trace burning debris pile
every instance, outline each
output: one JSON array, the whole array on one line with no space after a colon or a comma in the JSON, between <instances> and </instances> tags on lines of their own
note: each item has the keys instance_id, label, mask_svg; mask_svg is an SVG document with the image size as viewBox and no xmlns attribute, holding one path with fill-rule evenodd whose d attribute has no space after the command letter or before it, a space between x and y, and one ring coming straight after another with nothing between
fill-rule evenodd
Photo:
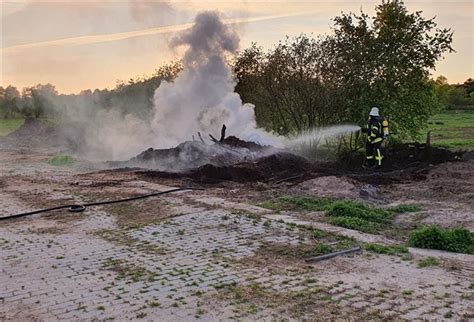
<instances>
[{"instance_id":1,"label":"burning debris pile","mask_svg":"<svg viewBox=\"0 0 474 322\"><path fill-rule=\"evenodd\" d=\"M130 160L126 164L133 167L136 166L149 168L164 171L181 172L198 168L205 165L210 165L220 167L232 165L241 162L253 161L276 152L277 150L270 146L263 146L253 142L244 141L236 137L232 136L225 138L224 133L220 141L214 140L214 144L206 144L204 140L198 141L186 141L173 148L165 149L156 149L150 148Z\"/></svg>"},{"instance_id":2,"label":"burning debris pile","mask_svg":"<svg viewBox=\"0 0 474 322\"><path fill-rule=\"evenodd\" d=\"M137 174L150 179L169 179L188 178L200 183L215 183L223 181L248 182L253 182L260 181L264 182L281 180L287 178L299 178L312 173L312 164L304 158L293 154L281 151L277 152L274 149L270 154L266 155L261 154L253 159L241 154L241 159L226 159L226 155L222 154L218 157L212 158L208 156L204 155L204 160L211 161L206 163L196 160L198 164L204 163L203 165L183 171L173 172L149 170L141 171L137 171ZM167 153L173 154L180 149L179 145L177 148L165 150L153 150L149 152L155 158L159 155L163 155ZM199 146L203 143L193 142L186 142L181 145L192 145ZM146 151L133 160L135 162L148 152ZM199 150L198 155L202 155L203 150ZM217 148L214 145L211 149ZM168 154L165 158L169 158Z\"/></svg>"},{"instance_id":3,"label":"burning debris pile","mask_svg":"<svg viewBox=\"0 0 474 322\"><path fill-rule=\"evenodd\" d=\"M311 163L304 158L270 146L265 146L252 142L242 140L234 136L225 137L226 125L222 127L220 140L215 139L212 135L209 135L214 144L206 144L199 133L200 141L187 141L172 149L148 149L126 163L129 166L134 166L151 168L159 171L144 172L149 176L166 177L190 177L199 182L215 182L226 180L241 182L275 179L309 173L312 167Z\"/></svg>"}]
</instances>

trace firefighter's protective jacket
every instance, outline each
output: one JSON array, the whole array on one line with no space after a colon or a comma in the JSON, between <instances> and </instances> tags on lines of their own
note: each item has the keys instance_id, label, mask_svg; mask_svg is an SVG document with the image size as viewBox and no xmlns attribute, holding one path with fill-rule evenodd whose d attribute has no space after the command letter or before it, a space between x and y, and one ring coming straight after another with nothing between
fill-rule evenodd
<instances>
[{"instance_id":1,"label":"firefighter's protective jacket","mask_svg":"<svg viewBox=\"0 0 474 322\"><path fill-rule=\"evenodd\" d=\"M378 143L383 141L384 137L388 136L388 121L385 120L381 117L370 117L368 123L366 131L367 131L367 139L369 143L373 144Z\"/></svg>"}]
</instances>

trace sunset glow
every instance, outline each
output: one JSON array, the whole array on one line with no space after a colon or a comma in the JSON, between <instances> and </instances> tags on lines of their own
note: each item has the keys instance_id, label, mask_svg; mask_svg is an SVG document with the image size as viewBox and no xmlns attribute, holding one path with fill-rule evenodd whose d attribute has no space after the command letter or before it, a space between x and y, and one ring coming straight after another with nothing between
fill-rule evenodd
<instances>
[{"instance_id":1,"label":"sunset glow","mask_svg":"<svg viewBox=\"0 0 474 322\"><path fill-rule=\"evenodd\" d=\"M197 12L204 10L219 10L228 23L236 23L241 39L241 47L246 49L253 41L267 49L287 36L293 36L303 33L311 33L315 36L330 32L331 19L341 12L358 12L362 9L371 15L378 1L259 1L255 2L243 1L179 1L157 2L133 1L82 1L78 2L60 1L2 1L2 57L1 86L13 85L21 88L41 83L53 83L60 92L69 93L87 89L115 87L117 80L126 80L142 75L149 75L161 65L177 58L177 54L168 48L168 40L177 33L186 29ZM405 1L410 10L422 10L425 17L435 17L439 27L448 27L454 30L454 47L456 53L449 54L439 64L433 75L445 75L450 82L462 82L474 74L472 61L474 49L474 5L472 1Z\"/></svg>"}]
</instances>

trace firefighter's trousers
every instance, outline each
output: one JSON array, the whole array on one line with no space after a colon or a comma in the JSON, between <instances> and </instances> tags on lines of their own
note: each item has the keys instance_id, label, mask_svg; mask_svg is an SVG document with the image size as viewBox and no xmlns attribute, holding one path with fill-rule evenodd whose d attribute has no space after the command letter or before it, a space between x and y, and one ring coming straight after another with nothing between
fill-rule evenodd
<instances>
[{"instance_id":1,"label":"firefighter's trousers","mask_svg":"<svg viewBox=\"0 0 474 322\"><path fill-rule=\"evenodd\" d=\"M366 164L369 166L374 166L381 167L382 165L383 156L382 145L382 141L374 143L368 142L366 144Z\"/></svg>"}]
</instances>

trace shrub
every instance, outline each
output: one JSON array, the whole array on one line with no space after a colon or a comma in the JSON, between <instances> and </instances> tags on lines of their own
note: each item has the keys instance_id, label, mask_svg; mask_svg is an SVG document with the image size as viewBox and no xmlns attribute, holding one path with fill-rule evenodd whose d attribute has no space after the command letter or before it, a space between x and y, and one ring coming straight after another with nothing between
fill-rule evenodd
<instances>
[{"instance_id":1,"label":"shrub","mask_svg":"<svg viewBox=\"0 0 474 322\"><path fill-rule=\"evenodd\" d=\"M437 226L433 226L429 227L425 227L414 231L410 234L409 243L410 246L423 248L443 250L463 253L474 254L474 233L472 233L468 230L464 228L445 229Z\"/></svg>"},{"instance_id":2,"label":"shrub","mask_svg":"<svg viewBox=\"0 0 474 322\"><path fill-rule=\"evenodd\" d=\"M336 201L327 207L327 213L329 216L342 217L340 216L349 217L363 219L367 221L379 222L380 223L387 221L390 216L386 211L382 209L372 208L362 203L351 201Z\"/></svg>"}]
</instances>

